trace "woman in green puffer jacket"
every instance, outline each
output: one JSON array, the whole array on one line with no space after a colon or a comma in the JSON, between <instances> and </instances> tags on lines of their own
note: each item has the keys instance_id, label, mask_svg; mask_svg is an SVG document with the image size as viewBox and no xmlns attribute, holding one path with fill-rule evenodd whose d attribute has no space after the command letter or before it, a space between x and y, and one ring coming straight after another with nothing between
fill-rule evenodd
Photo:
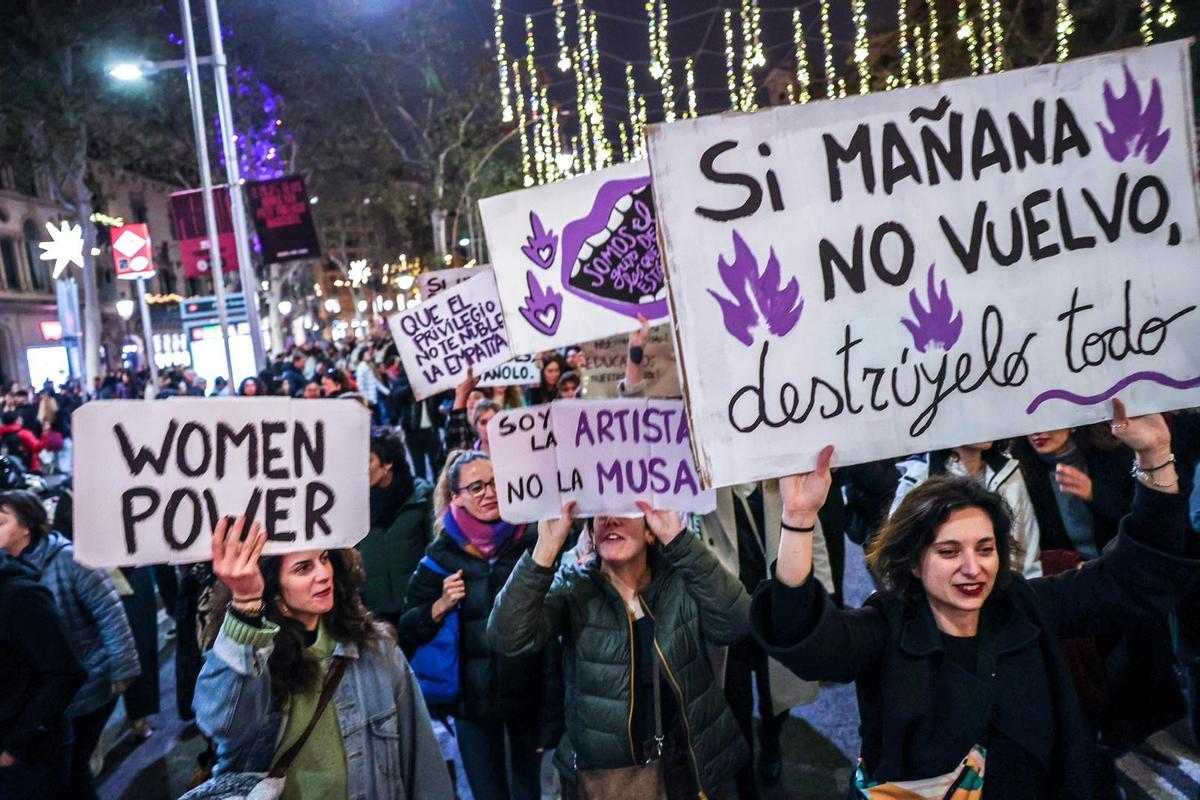
<instances>
[{"instance_id":1,"label":"woman in green puffer jacket","mask_svg":"<svg viewBox=\"0 0 1200 800\"><path fill-rule=\"evenodd\" d=\"M564 780L564 798L580 798L580 779L589 771L627 767L646 762L660 752L667 798L698 798L718 791L750 755L707 657L709 646L730 644L747 635L749 598L736 577L729 574L703 544L683 527L679 514L639 504L645 517L596 517L589 525L595 556L585 564L564 563L556 574L554 566L574 518L574 502L564 505L562 518L541 523L536 548L523 556L495 602L488 625L488 642L495 651L511 656L534 653L559 637L563 637L566 731L554 758ZM654 670L659 672L663 747L655 748Z\"/></svg>"}]
</instances>

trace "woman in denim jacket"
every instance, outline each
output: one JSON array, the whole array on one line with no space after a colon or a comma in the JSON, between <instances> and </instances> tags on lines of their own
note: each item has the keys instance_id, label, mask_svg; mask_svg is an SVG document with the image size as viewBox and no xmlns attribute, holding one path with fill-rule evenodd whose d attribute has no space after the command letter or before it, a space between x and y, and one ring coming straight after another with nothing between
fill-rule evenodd
<instances>
[{"instance_id":1,"label":"woman in denim jacket","mask_svg":"<svg viewBox=\"0 0 1200 800\"><path fill-rule=\"evenodd\" d=\"M453 797L453 790L419 687L389 628L375 622L358 597L364 571L354 550L316 550L260 558L267 537L256 522L243 542L244 519L231 526L222 519L213 535L213 571L232 591L233 600L199 676L194 704L200 729L216 740L219 760L214 772L266 772L299 738L316 709L324 677L335 658L345 659L346 669L329 705L287 772L283 797L360 800Z\"/></svg>"}]
</instances>

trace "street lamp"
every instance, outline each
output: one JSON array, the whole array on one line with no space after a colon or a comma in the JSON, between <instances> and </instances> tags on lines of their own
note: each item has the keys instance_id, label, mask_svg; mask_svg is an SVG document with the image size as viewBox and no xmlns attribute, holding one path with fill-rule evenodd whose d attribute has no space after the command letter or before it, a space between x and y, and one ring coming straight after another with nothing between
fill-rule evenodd
<instances>
[{"instance_id":1,"label":"street lamp","mask_svg":"<svg viewBox=\"0 0 1200 800\"><path fill-rule=\"evenodd\" d=\"M411 289L415 281L414 277L409 274L405 274L397 278L397 285L400 290L406 292Z\"/></svg>"},{"instance_id":2,"label":"street lamp","mask_svg":"<svg viewBox=\"0 0 1200 800\"><path fill-rule=\"evenodd\" d=\"M280 315L285 316L289 315L291 312L293 307L291 302L287 300L283 300L278 303L277 307Z\"/></svg>"},{"instance_id":3,"label":"street lamp","mask_svg":"<svg viewBox=\"0 0 1200 800\"><path fill-rule=\"evenodd\" d=\"M127 322L132 318L137 304L131 299L124 298L117 300L115 304L116 310L121 319Z\"/></svg>"}]
</instances>

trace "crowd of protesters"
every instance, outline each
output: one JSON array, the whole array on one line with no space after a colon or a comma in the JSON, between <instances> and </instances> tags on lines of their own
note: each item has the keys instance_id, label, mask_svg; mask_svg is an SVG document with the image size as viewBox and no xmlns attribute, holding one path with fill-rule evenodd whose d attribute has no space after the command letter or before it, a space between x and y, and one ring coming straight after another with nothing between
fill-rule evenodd
<instances>
[{"instance_id":1,"label":"crowd of protesters","mask_svg":"<svg viewBox=\"0 0 1200 800\"><path fill-rule=\"evenodd\" d=\"M471 374L452 392L416 400L388 335L293 347L237 386L172 369L153 387L145 371L120 370L81 387L8 392L0 421L0 600L0 729L0 797L95 797L93 751L119 696L124 697L135 738L148 738L159 703L156 615L160 604L175 623L176 710L211 743L198 766L196 798L233 796L270 773L288 798L453 798L457 764L478 800L541 797L541 756L552 751L562 798L753 798L804 753L783 753L780 736L790 708L814 701L821 681L856 683L863 755L850 788L854 797L921 796L910 782L939 778L968 789L985 774L982 796L995 800L1121 797L1114 762L1152 733L1183 717L1200 734L1200 489L1200 413L1127 417L1118 400L1112 423L961 446L884 462L831 470L829 447L813 472L717 490L717 510L692 520L644 505L643 516L576 520L573 505L539 527L501 520L487 422L507 408L585 396L586 358L579 346L540 354L540 381L534 386L482 388ZM210 563L91 571L73 560L69 478L55 491L30 483L29 475L54 476L57 455L69 446L71 412L87 399L164 399L177 396L335 398L362 403L372 414L369 466L370 531L356 548L261 557L264 533L244 520L217 524ZM877 591L862 608L847 608L842 595L847 538L863 547ZM647 324L630 336L621 396L640 397Z\"/></svg>"}]
</instances>

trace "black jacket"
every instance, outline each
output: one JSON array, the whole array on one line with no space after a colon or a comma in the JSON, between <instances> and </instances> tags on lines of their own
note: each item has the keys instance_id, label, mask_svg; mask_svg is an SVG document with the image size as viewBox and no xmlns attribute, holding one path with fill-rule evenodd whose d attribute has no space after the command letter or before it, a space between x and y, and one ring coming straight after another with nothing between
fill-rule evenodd
<instances>
[{"instance_id":1,"label":"black jacket","mask_svg":"<svg viewBox=\"0 0 1200 800\"><path fill-rule=\"evenodd\" d=\"M1191 537L1185 520L1186 495L1167 495L1138 487L1132 512L1122 523L1122 531L1106 551L1083 568L1052 577L1027 580L1014 573L1007 588L995 591L984 606L980 647L991 641L997 654L994 681L978 678L945 662L940 636L923 596L905 602L883 594L872 595L861 609L839 611L814 579L793 590L773 581L762 584L752 600L752 630L765 649L803 679L856 682L861 716L862 757L872 781L916 779L949 772L972 746L983 741L989 718L984 716L991 698L990 724L1044 765L1054 785L1050 797L1084 800L1094 796L1094 747L1059 646L1060 639L1094 636L1124 622L1167 612L1200 575L1200 561L1184 557ZM995 793L1005 776L994 777L991 763L985 780L992 800L1035 800L1029 797ZM777 625L787 618L797 618L799 635L788 641L776 640Z\"/></svg>"},{"instance_id":2,"label":"black jacket","mask_svg":"<svg viewBox=\"0 0 1200 800\"><path fill-rule=\"evenodd\" d=\"M35 571L23 563L0 552L0 687L0 752L8 752L24 763L36 763L51 759L65 743L68 725L65 710L88 675L72 652L50 592L39 583Z\"/></svg>"},{"instance_id":3,"label":"black jacket","mask_svg":"<svg viewBox=\"0 0 1200 800\"><path fill-rule=\"evenodd\" d=\"M536 714L542 722L542 744L552 748L557 735L560 699L551 696L560 680L560 652L513 658L496 654L489 647L486 637L487 622L496 596L505 584L521 556L532 549L536 540L533 529L528 527L521 539L509 542L491 563L467 553L445 532L440 533L424 553L450 574L463 569L467 595L459 602L461 693L456 715L477 722L510 721ZM440 627L432 618L432 604L441 596L444 577L422 565L417 568L410 581L400 622L401 643L407 652L433 639Z\"/></svg>"}]
</instances>

